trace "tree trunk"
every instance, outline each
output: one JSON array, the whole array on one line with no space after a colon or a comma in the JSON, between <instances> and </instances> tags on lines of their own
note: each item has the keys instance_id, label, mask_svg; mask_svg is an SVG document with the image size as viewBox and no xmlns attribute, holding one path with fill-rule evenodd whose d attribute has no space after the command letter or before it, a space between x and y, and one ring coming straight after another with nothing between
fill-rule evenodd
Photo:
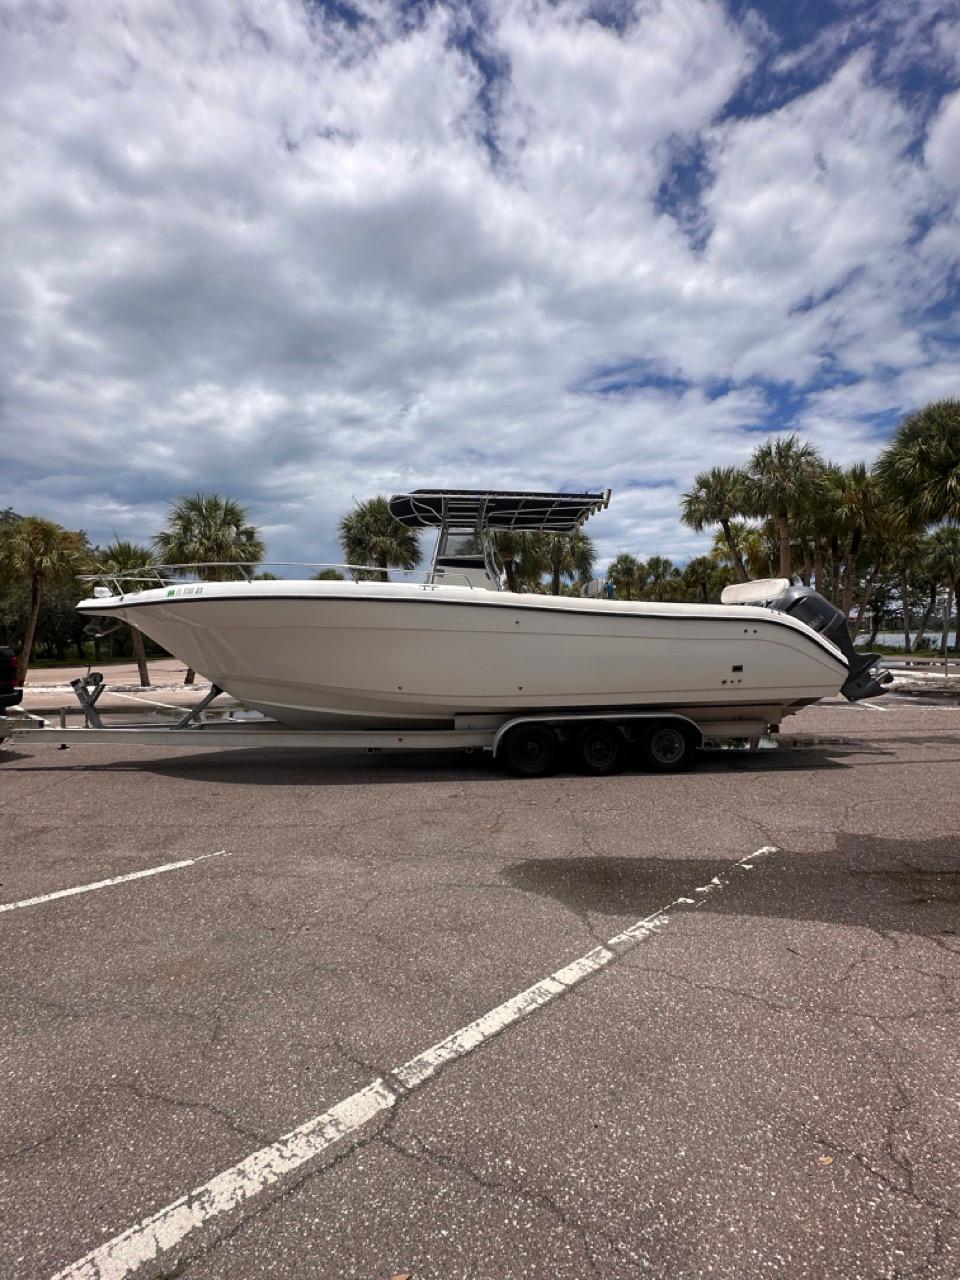
<instances>
[{"instance_id":1,"label":"tree trunk","mask_svg":"<svg viewBox=\"0 0 960 1280\"><path fill-rule=\"evenodd\" d=\"M814 536L813 577L813 584L816 590L822 594L824 585L823 578L823 548L821 535L818 530Z\"/></svg>"},{"instance_id":2,"label":"tree trunk","mask_svg":"<svg viewBox=\"0 0 960 1280\"><path fill-rule=\"evenodd\" d=\"M788 515L784 513L780 513L777 518L779 542L779 558L780 576L792 581L791 564L791 554Z\"/></svg>"},{"instance_id":3,"label":"tree trunk","mask_svg":"<svg viewBox=\"0 0 960 1280\"><path fill-rule=\"evenodd\" d=\"M904 650L908 655L911 651L911 637L908 577L906 571L901 571L900 576L901 601L904 639Z\"/></svg>"},{"instance_id":4,"label":"tree trunk","mask_svg":"<svg viewBox=\"0 0 960 1280\"><path fill-rule=\"evenodd\" d=\"M873 566L866 582L858 608L858 617L852 623L848 621L848 628L850 629L852 638L856 638L862 626L862 621L868 607L881 566L879 562ZM874 643L876 632L880 629L878 624L874 630L870 643Z\"/></svg>"},{"instance_id":5,"label":"tree trunk","mask_svg":"<svg viewBox=\"0 0 960 1280\"><path fill-rule=\"evenodd\" d=\"M195 678L195 672L193 668L188 668L185 675L184 681L184 685L193 685Z\"/></svg>"},{"instance_id":6,"label":"tree trunk","mask_svg":"<svg viewBox=\"0 0 960 1280\"><path fill-rule=\"evenodd\" d=\"M927 626L931 615L934 610L939 589L939 584L935 582L931 584L929 597L919 627L914 644L915 649L921 645L924 639Z\"/></svg>"},{"instance_id":7,"label":"tree trunk","mask_svg":"<svg viewBox=\"0 0 960 1280\"><path fill-rule=\"evenodd\" d=\"M950 619L953 609L955 586L954 579L949 579L947 585L947 594L946 609L944 615L943 627L940 650L941 656L945 658L947 654L949 635L949 629Z\"/></svg>"},{"instance_id":8,"label":"tree trunk","mask_svg":"<svg viewBox=\"0 0 960 1280\"><path fill-rule=\"evenodd\" d=\"M802 584L807 587L810 587L811 571L811 565L809 544L803 538L802 545L802 565L800 575Z\"/></svg>"},{"instance_id":9,"label":"tree trunk","mask_svg":"<svg viewBox=\"0 0 960 1280\"><path fill-rule=\"evenodd\" d=\"M730 521L723 518L720 522L723 534L732 558L735 575L739 582L748 582L748 575L739 549L733 536Z\"/></svg>"},{"instance_id":10,"label":"tree trunk","mask_svg":"<svg viewBox=\"0 0 960 1280\"><path fill-rule=\"evenodd\" d=\"M856 582L857 559L862 538L862 531L858 526L852 533L850 545L845 561L844 572L844 584L841 611L849 621L853 600L853 594Z\"/></svg>"},{"instance_id":11,"label":"tree trunk","mask_svg":"<svg viewBox=\"0 0 960 1280\"><path fill-rule=\"evenodd\" d=\"M838 601L840 576L840 548L839 537L834 534L831 538L831 588L830 601L836 606Z\"/></svg>"},{"instance_id":12,"label":"tree trunk","mask_svg":"<svg viewBox=\"0 0 960 1280\"><path fill-rule=\"evenodd\" d=\"M868 640L867 648L872 650L876 643L878 634L882 620L882 611L877 609L874 613L874 619L871 634Z\"/></svg>"},{"instance_id":13,"label":"tree trunk","mask_svg":"<svg viewBox=\"0 0 960 1280\"><path fill-rule=\"evenodd\" d=\"M508 592L517 593L517 583L515 562L509 558L504 558L503 564L507 587Z\"/></svg>"},{"instance_id":14,"label":"tree trunk","mask_svg":"<svg viewBox=\"0 0 960 1280\"><path fill-rule=\"evenodd\" d=\"M559 565L554 565L552 572L552 593L555 597L560 595L560 585L561 575Z\"/></svg>"},{"instance_id":15,"label":"tree trunk","mask_svg":"<svg viewBox=\"0 0 960 1280\"><path fill-rule=\"evenodd\" d=\"M33 648L36 632L41 600L41 574L34 574L31 583L31 601L27 624L17 663L17 684L24 684Z\"/></svg>"},{"instance_id":16,"label":"tree trunk","mask_svg":"<svg viewBox=\"0 0 960 1280\"><path fill-rule=\"evenodd\" d=\"M130 626L132 654L137 665L141 687L150 687L149 671L147 666L143 634L137 628Z\"/></svg>"}]
</instances>

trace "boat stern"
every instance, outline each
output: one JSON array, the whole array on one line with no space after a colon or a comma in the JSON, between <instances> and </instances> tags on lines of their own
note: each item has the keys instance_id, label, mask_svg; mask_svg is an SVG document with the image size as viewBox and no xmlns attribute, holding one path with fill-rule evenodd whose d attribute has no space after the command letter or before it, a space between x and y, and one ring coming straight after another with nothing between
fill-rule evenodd
<instances>
[{"instance_id":1,"label":"boat stern","mask_svg":"<svg viewBox=\"0 0 960 1280\"><path fill-rule=\"evenodd\" d=\"M773 611L783 613L806 626L831 644L847 663L848 675L839 690L851 702L883 695L893 678L891 673L880 668L881 655L858 652L855 648L843 613L811 587L792 585L785 577L738 584L725 588L721 597L722 603L761 605Z\"/></svg>"}]
</instances>

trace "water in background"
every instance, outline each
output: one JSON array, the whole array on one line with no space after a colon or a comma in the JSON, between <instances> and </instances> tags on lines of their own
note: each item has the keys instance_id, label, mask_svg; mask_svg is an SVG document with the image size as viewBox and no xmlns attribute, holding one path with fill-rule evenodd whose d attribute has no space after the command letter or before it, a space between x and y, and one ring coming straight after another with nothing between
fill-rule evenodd
<instances>
[{"instance_id":1,"label":"water in background","mask_svg":"<svg viewBox=\"0 0 960 1280\"><path fill-rule=\"evenodd\" d=\"M892 647L903 648L904 642L903 632L885 631L880 631L875 639L877 643ZM928 630L925 635L928 642L938 650L942 641L942 632L932 632ZM862 645L869 637L869 632L862 631L857 639L857 643ZM956 640L955 631L949 631L948 636L948 646L952 648ZM912 629L911 637L915 648L916 646L916 634Z\"/></svg>"}]
</instances>

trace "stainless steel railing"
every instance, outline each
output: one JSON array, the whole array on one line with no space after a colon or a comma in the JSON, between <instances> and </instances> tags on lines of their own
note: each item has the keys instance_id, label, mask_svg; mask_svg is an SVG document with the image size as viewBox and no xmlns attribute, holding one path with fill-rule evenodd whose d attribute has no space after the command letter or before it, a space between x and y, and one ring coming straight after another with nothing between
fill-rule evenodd
<instances>
[{"instance_id":1,"label":"stainless steel railing","mask_svg":"<svg viewBox=\"0 0 960 1280\"><path fill-rule=\"evenodd\" d=\"M212 562L208 561L179 564L152 564L129 570L99 570L93 573L77 575L79 582L112 586L116 595L191 582L257 581L257 572L292 568L315 571L308 576L315 581L317 571L328 569L345 572L355 581L383 580L383 574L400 574L406 579L420 574L423 586L433 586L453 580L459 585L474 586L469 577L442 569L383 569L378 566L349 564L333 562L281 562L269 561L247 562ZM304 580L296 577L285 580Z\"/></svg>"}]
</instances>

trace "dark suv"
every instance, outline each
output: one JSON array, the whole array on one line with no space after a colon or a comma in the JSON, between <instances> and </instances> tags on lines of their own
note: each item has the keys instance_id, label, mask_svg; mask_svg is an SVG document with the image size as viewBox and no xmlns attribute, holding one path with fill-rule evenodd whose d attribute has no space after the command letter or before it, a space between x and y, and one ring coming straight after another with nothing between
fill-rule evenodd
<instances>
[{"instance_id":1,"label":"dark suv","mask_svg":"<svg viewBox=\"0 0 960 1280\"><path fill-rule=\"evenodd\" d=\"M4 646L0 646L0 714L6 708L14 706L21 702L23 694L22 688L18 685L16 673L17 667L17 660L12 650Z\"/></svg>"}]
</instances>

